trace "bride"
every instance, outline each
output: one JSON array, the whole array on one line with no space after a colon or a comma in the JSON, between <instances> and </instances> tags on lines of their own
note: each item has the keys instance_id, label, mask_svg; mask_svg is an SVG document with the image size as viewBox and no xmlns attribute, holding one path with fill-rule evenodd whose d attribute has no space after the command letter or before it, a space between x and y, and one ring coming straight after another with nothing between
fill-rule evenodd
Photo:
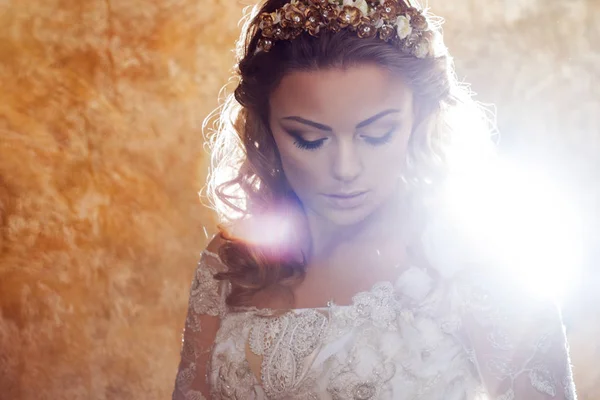
<instances>
[{"instance_id":1,"label":"bride","mask_svg":"<svg viewBox=\"0 0 600 400\"><path fill-rule=\"evenodd\" d=\"M201 257L191 288L181 356L173 400L226 399L575 399L568 352L561 319L553 304L532 298L515 284L494 257L471 248L458 229L445 218L440 193L452 164L449 149L465 143L480 143L484 153L490 130L477 106L455 78L451 59L442 42L439 20L407 0L268 0L248 18L238 45L237 87L220 109L219 123L212 139L212 167L208 191L224 223Z\"/></svg>"}]
</instances>

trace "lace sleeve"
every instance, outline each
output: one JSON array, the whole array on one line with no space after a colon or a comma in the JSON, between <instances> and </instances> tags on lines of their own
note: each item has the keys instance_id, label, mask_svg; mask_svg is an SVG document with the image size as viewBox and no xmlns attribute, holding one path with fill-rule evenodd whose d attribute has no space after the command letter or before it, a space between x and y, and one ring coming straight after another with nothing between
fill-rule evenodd
<instances>
[{"instance_id":1,"label":"lace sleeve","mask_svg":"<svg viewBox=\"0 0 600 400\"><path fill-rule=\"evenodd\" d=\"M490 399L500 400L526 399L531 400L554 399L577 399L572 378L567 342L560 314L554 302L533 297L525 290L521 290L513 280L495 275L487 274L484 276L471 277L466 288L464 321L472 358Z\"/></svg>"},{"instance_id":2,"label":"lace sleeve","mask_svg":"<svg viewBox=\"0 0 600 400\"><path fill-rule=\"evenodd\" d=\"M223 269L217 255L205 249L202 255L191 286L188 309L183 338L181 357L172 398L174 400L204 400L210 397L210 390L207 379L211 351L221 318L226 311L225 303L226 291L221 283L215 280L213 275Z\"/></svg>"}]
</instances>

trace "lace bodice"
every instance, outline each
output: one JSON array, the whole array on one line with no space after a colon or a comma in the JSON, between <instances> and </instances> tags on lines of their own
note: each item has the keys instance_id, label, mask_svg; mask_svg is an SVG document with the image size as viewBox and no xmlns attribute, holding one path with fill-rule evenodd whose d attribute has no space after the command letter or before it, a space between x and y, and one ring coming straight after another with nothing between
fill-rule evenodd
<instances>
[{"instance_id":1,"label":"lace bodice","mask_svg":"<svg viewBox=\"0 0 600 400\"><path fill-rule=\"evenodd\" d=\"M394 282L380 282L369 291L356 294L350 306L330 304L327 308L280 311L250 308L227 309L224 300L229 289L227 283L217 283L212 275L223 267L214 253L204 252L192 286L180 365L173 395L174 400L227 399L443 399L451 400L574 399L575 395L562 323L553 303L534 299L521 292L505 277L492 271L461 271L450 265L434 274L422 268L410 267Z\"/></svg>"}]
</instances>

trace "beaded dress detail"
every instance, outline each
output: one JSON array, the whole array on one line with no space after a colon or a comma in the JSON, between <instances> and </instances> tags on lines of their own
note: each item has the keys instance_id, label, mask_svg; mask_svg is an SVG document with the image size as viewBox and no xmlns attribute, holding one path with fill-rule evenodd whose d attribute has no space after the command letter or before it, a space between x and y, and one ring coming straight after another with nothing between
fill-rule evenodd
<instances>
[{"instance_id":1,"label":"beaded dress detail","mask_svg":"<svg viewBox=\"0 0 600 400\"><path fill-rule=\"evenodd\" d=\"M224 268L215 253L204 252L193 281L183 341L182 354L173 395L173 400L232 399L291 399L334 400L342 399L453 400L576 399L563 325L553 302L533 298L517 289L507 278L490 270L473 271L457 267L458 260L445 248L428 244L424 247L435 250L431 258L440 268L433 272L419 267L411 267L403 272L395 282L379 282L368 291L356 294L348 306L331 305L321 309L300 309L281 312L267 309L245 308L228 309L224 304L229 284L214 280L213 274Z\"/></svg>"}]
</instances>

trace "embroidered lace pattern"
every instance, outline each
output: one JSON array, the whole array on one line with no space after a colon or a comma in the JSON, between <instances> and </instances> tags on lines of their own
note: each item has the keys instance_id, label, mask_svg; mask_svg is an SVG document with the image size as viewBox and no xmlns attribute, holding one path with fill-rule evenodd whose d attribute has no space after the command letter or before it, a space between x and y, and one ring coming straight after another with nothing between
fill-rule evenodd
<instances>
[{"instance_id":1,"label":"embroidered lace pattern","mask_svg":"<svg viewBox=\"0 0 600 400\"><path fill-rule=\"evenodd\" d=\"M492 273L470 274L461 283L461 297L466 313L465 319L470 320L474 328L469 330L471 342L483 344L474 349L474 360L481 375L491 382L489 390L495 393L497 400L511 400L524 397L516 388L529 387L532 392L537 391L537 398L530 394L528 398L576 399L569 361L569 354L564 330L557 307L551 302L533 298L500 275Z\"/></svg>"},{"instance_id":2,"label":"embroidered lace pattern","mask_svg":"<svg viewBox=\"0 0 600 400\"><path fill-rule=\"evenodd\" d=\"M217 326L219 317L224 316L226 311L224 300L226 292L222 290L221 285L212 277L221 266L217 255L208 251L204 251L192 282L190 292L187 317L186 317L180 363L173 393L173 399L182 400L205 400L207 395L207 389L206 373L210 356L212 351L214 338L208 337L203 332L204 322Z\"/></svg>"},{"instance_id":3,"label":"embroidered lace pattern","mask_svg":"<svg viewBox=\"0 0 600 400\"><path fill-rule=\"evenodd\" d=\"M289 313L275 317L254 318L249 338L249 346L256 355L262 356L261 376L263 389L269 398L278 398L288 393L302 381L310 367L309 359L321 345L327 323L327 317L315 310L307 310L299 314Z\"/></svg>"},{"instance_id":4,"label":"embroidered lace pattern","mask_svg":"<svg viewBox=\"0 0 600 400\"><path fill-rule=\"evenodd\" d=\"M211 276L217 270L206 263L213 256L205 255L197 271L191 292L189 315L186 324L181 362L173 399L198 400L208 397L219 399L404 399L493 400L534 399L576 399L563 327L556 309L546 302L532 300L495 276L485 277L460 273L436 282L426 270L411 267L395 283L385 282L377 284L369 291L357 294L349 306L332 305L324 309L291 310L284 313L252 309L226 310L222 288ZM204 337L207 318L218 318L220 328L209 337ZM256 356L260 364L259 372L250 367L248 353ZM207 379L199 375L198 367L210 359L210 365L206 371Z\"/></svg>"}]
</instances>

